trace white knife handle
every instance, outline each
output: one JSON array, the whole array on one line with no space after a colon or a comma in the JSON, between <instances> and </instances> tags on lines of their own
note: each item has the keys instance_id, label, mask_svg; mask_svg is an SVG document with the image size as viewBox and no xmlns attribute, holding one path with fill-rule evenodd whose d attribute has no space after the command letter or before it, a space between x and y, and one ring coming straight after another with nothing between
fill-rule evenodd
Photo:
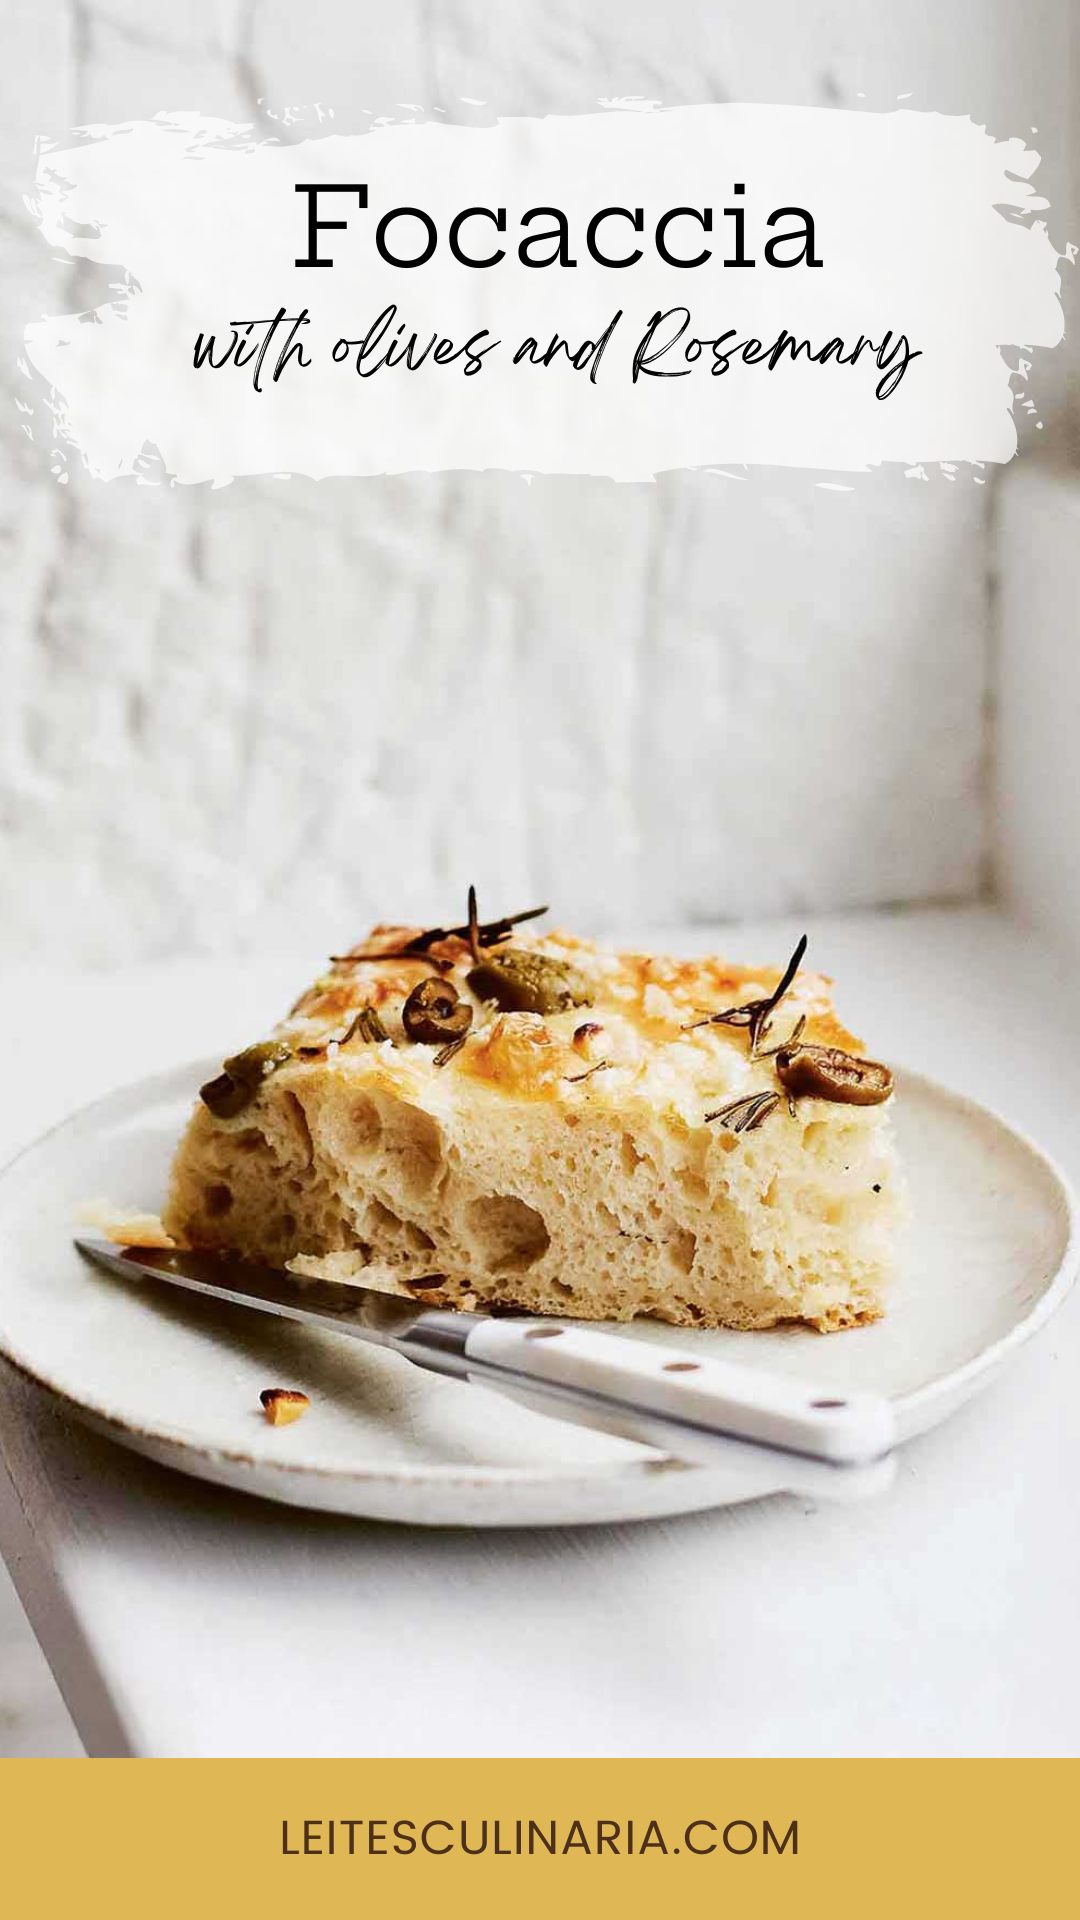
<instances>
[{"instance_id":1,"label":"white knife handle","mask_svg":"<svg viewBox=\"0 0 1080 1920\"><path fill-rule=\"evenodd\" d=\"M880 1460L897 1441L891 1404L871 1394L853 1394L707 1356L560 1321L524 1321L458 1315L446 1334L446 1371L454 1371L523 1397L531 1387L564 1403L566 1417L581 1419L580 1404L591 1404L599 1424L686 1459L708 1459L724 1439L792 1452L834 1467L857 1467ZM425 1321L450 1321L450 1315L424 1315L399 1346L424 1365L441 1365L435 1351L426 1355Z\"/></svg>"},{"instance_id":2,"label":"white knife handle","mask_svg":"<svg viewBox=\"0 0 1080 1920\"><path fill-rule=\"evenodd\" d=\"M466 1336L465 1361L513 1373L522 1386L528 1381L593 1393L637 1413L702 1429L707 1433L788 1450L839 1465L870 1463L890 1451L897 1437L890 1403L876 1396L808 1386L805 1381L719 1359L569 1324L481 1319ZM651 1441L677 1453L674 1439Z\"/></svg>"}]
</instances>

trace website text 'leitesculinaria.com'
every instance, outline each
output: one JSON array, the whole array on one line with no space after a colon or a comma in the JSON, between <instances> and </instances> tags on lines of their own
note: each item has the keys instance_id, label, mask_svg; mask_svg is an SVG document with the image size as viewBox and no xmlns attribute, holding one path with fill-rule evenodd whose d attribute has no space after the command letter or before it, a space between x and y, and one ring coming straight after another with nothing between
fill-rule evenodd
<instances>
[{"instance_id":1,"label":"website text 'leitesculinaria.com'","mask_svg":"<svg viewBox=\"0 0 1080 1920\"><path fill-rule=\"evenodd\" d=\"M604 1857L751 1855L795 1856L798 1852L798 1820L693 1817L683 1824L665 1824L654 1818L596 1819L552 1819L524 1817L345 1818L284 1818L281 1823L281 1854L293 1857L338 1855L351 1857L481 1855L501 1857L586 1855Z\"/></svg>"}]
</instances>

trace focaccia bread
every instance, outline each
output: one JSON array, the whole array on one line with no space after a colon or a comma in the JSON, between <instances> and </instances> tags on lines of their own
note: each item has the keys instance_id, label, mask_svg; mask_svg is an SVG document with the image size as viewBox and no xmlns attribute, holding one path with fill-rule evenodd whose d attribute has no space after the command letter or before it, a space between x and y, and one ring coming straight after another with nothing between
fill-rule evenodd
<instances>
[{"instance_id":1,"label":"focaccia bread","mask_svg":"<svg viewBox=\"0 0 1080 1920\"><path fill-rule=\"evenodd\" d=\"M314 983L268 1040L231 1058L202 1094L176 1158L164 1226L181 1244L235 1250L309 1273L363 1279L367 1262L379 1263L379 1282L439 1304L623 1321L646 1315L685 1326L761 1328L796 1320L830 1331L878 1317L893 1260L899 1189L888 1114L891 1077L836 1020L827 979L798 969L803 941L786 971L603 949L564 932L535 935L527 914L481 926L471 902L470 924L453 930L382 926Z\"/></svg>"}]
</instances>

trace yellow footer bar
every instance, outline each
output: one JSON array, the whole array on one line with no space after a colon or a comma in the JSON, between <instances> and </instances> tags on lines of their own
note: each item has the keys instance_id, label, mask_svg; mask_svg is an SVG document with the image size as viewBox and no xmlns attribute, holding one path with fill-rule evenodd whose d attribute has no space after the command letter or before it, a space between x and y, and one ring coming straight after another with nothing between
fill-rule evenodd
<instances>
[{"instance_id":1,"label":"yellow footer bar","mask_svg":"<svg viewBox=\"0 0 1080 1920\"><path fill-rule=\"evenodd\" d=\"M215 1920L218 1915L410 1916L568 1920L615 1901L620 1920L706 1914L920 1920L941 1915L1040 1915L1066 1911L1073 1897L1072 1827L1080 1780L1080 1761L278 1761L0 1761L0 1902L11 1916L108 1915L110 1920Z\"/></svg>"}]
</instances>

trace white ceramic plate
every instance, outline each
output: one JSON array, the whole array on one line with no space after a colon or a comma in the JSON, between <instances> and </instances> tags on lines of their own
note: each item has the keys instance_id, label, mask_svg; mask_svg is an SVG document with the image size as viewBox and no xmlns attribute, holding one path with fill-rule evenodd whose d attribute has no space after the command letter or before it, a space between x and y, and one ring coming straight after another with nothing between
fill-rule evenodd
<instances>
[{"instance_id":1,"label":"white ceramic plate","mask_svg":"<svg viewBox=\"0 0 1080 1920\"><path fill-rule=\"evenodd\" d=\"M394 1356L152 1285L133 1286L87 1266L69 1245L76 1210L90 1198L159 1208L169 1159L197 1086L215 1069L207 1063L142 1082L78 1113L29 1149L0 1176L0 1352L97 1430L165 1464L248 1492L305 1507L428 1525L510 1526L622 1520L700 1509L777 1490L783 1475L766 1457L754 1471L686 1467L635 1445L548 1419L477 1388L425 1375ZM1041 1152L988 1111L916 1075L899 1075L896 1120L911 1196L912 1221L889 1314L873 1326L827 1337L794 1328L754 1334L702 1333L638 1323L632 1337L678 1345L701 1345L843 1390L872 1389L893 1397L903 1438L934 1425L982 1385L1061 1301L1073 1276L1075 1248L1072 1198L1061 1176ZM312 1408L295 1427L270 1429L259 1412L259 1391L269 1385L302 1388Z\"/></svg>"}]
</instances>

